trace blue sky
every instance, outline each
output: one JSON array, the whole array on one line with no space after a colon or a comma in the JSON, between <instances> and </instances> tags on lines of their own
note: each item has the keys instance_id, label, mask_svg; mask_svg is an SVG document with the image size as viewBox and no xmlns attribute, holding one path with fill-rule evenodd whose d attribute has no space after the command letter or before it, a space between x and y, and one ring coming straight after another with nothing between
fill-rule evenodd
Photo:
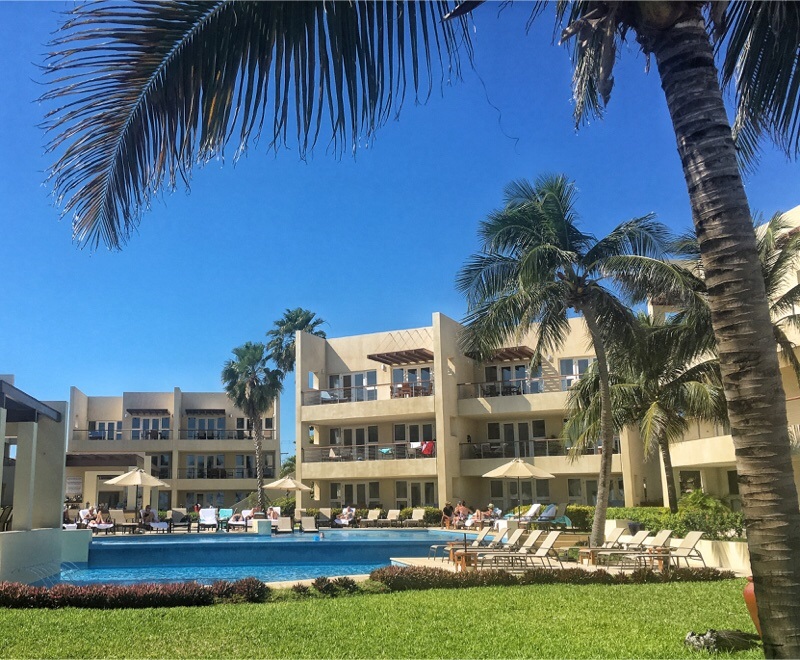
<instances>
[{"instance_id":1,"label":"blue sky","mask_svg":"<svg viewBox=\"0 0 800 660\"><path fill-rule=\"evenodd\" d=\"M38 127L46 109L35 101L44 89L38 68L66 2L0 2L0 86L3 90L0 121L5 156L0 163L2 306L0 313L0 373L16 373L18 387L43 400L66 400L72 384L90 395L116 395L124 391L220 391L219 373L232 348L246 341L259 341L286 307L309 307L326 320L329 337L429 325L434 310L461 319L466 307L454 287L455 273L477 246L476 223L501 204L503 187L511 180L558 172L573 177L580 191L579 207L585 228L601 236L620 221L653 211L676 231L690 228L689 202L656 69L645 75L645 61L633 44L622 52L615 73L616 84L605 119L575 131L572 118L569 52L550 44L552 26L548 15L526 36L524 2L498 13L495 6L483 6L474 21L475 70L465 67L462 81L436 91L424 105L408 96L399 118L383 127L354 157L327 155L325 138L305 162L290 148L275 154L258 144L238 163L215 161L195 171L190 191L164 195L145 216L139 230L122 252L80 250L72 243L69 219L60 220L44 181L50 159L44 152L45 136ZM798 166L776 151L766 151L759 170L746 181L751 208L768 215L800 204L797 192ZM294 384L289 379L282 400L282 451L294 451Z\"/></svg>"}]
</instances>

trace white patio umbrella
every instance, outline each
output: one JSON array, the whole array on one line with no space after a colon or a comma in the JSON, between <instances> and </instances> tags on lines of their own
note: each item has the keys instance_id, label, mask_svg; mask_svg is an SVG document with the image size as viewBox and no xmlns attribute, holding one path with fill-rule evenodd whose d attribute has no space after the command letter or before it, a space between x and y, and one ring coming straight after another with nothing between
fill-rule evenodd
<instances>
[{"instance_id":1,"label":"white patio umbrella","mask_svg":"<svg viewBox=\"0 0 800 660\"><path fill-rule=\"evenodd\" d=\"M517 491L520 508L518 510L518 519L521 519L521 497L520 480L524 478L527 479L554 479L555 475L533 465L520 458L516 458L503 465L488 472L482 475L484 478L507 479L516 478L518 483L518 487Z\"/></svg>"},{"instance_id":2,"label":"white patio umbrella","mask_svg":"<svg viewBox=\"0 0 800 660\"><path fill-rule=\"evenodd\" d=\"M289 477L285 477L283 478L265 485L262 488L267 489L282 490L291 491L291 490L303 492L310 492L312 489L301 482Z\"/></svg>"},{"instance_id":3,"label":"white patio umbrella","mask_svg":"<svg viewBox=\"0 0 800 660\"><path fill-rule=\"evenodd\" d=\"M142 468L138 468L104 482L109 485L132 486L136 486L136 501L135 506L138 504L139 486L159 487L170 488L169 484L166 483L146 472Z\"/></svg>"}]
</instances>

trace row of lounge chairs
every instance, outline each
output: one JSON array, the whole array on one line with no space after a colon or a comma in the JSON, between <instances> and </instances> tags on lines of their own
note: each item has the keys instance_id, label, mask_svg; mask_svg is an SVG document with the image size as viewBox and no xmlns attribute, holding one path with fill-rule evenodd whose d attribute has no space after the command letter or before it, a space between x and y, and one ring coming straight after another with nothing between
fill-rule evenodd
<instances>
[{"instance_id":1,"label":"row of lounge chairs","mask_svg":"<svg viewBox=\"0 0 800 660\"><path fill-rule=\"evenodd\" d=\"M487 539L490 529L485 527L471 543L452 542L431 545L428 559L452 560L463 568L468 566L502 568L509 570L523 569L540 565L547 568L563 565L555 546L562 531L531 530L523 542L526 530L517 529L509 535L507 527L496 531L491 539ZM679 565L682 559L690 567L689 560L698 561L707 566L697 546L703 532L689 532L678 546L669 546L672 530L663 530L651 538L648 531L639 532L626 541L621 541L625 528L615 528L600 547L582 547L579 551L579 557L588 557L591 563L613 565L622 568L656 567L664 569Z\"/></svg>"}]
</instances>

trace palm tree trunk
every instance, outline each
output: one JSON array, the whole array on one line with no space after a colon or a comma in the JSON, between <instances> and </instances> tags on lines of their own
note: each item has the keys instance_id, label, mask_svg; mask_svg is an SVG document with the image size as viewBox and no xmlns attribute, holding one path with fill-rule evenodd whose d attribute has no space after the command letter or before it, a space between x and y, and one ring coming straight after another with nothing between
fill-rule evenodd
<instances>
[{"instance_id":1,"label":"palm tree trunk","mask_svg":"<svg viewBox=\"0 0 800 660\"><path fill-rule=\"evenodd\" d=\"M672 28L652 34L649 42L656 59L691 200L693 218L701 250L735 450L753 574L766 657L800 657L800 513L791 462L785 401L762 275L757 255L751 216L736 159L735 149L721 94L711 45L699 8L685 2L690 9Z\"/></svg>"},{"instance_id":2,"label":"palm tree trunk","mask_svg":"<svg viewBox=\"0 0 800 660\"><path fill-rule=\"evenodd\" d=\"M589 308L580 310L583 314L594 349L598 368L600 386L601 416L600 432L602 443L598 484L597 499L590 540L590 547L599 547L603 544L605 536L605 525L608 505L612 464L614 431L612 413L608 366L604 343L593 310Z\"/></svg>"},{"instance_id":3,"label":"palm tree trunk","mask_svg":"<svg viewBox=\"0 0 800 660\"><path fill-rule=\"evenodd\" d=\"M262 512L266 511L265 506L263 486L264 485L263 462L262 456L263 438L261 428L261 418L251 418L251 422L254 432L254 440L256 468L257 490L258 506Z\"/></svg>"},{"instance_id":4,"label":"palm tree trunk","mask_svg":"<svg viewBox=\"0 0 800 660\"><path fill-rule=\"evenodd\" d=\"M659 448L665 472L667 491L668 504L669 508L672 513L677 513L678 508L677 503L677 495L673 469L671 461L671 456L668 441L666 437L661 437L658 441Z\"/></svg>"}]
</instances>

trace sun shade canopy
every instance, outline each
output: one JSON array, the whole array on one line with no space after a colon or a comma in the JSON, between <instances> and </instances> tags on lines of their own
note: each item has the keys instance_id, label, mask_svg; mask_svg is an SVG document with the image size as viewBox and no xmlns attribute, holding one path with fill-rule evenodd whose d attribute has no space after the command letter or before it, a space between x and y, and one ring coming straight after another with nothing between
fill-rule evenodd
<instances>
[{"instance_id":1,"label":"sun shade canopy","mask_svg":"<svg viewBox=\"0 0 800 660\"><path fill-rule=\"evenodd\" d=\"M201 416L199 415L218 416L225 415L226 411L223 409L207 409L199 408L197 409L186 409L185 413L189 416Z\"/></svg>"},{"instance_id":2,"label":"sun shade canopy","mask_svg":"<svg viewBox=\"0 0 800 660\"><path fill-rule=\"evenodd\" d=\"M0 408L5 408L7 412L6 420L8 423L29 422L38 421L38 417L42 415L56 422L61 422L62 417L61 413L15 387L6 381L0 379Z\"/></svg>"},{"instance_id":3,"label":"sun shade canopy","mask_svg":"<svg viewBox=\"0 0 800 660\"><path fill-rule=\"evenodd\" d=\"M388 365L399 365L425 363L429 363L433 361L434 356L432 350L422 348L373 354L367 355L367 358Z\"/></svg>"},{"instance_id":4,"label":"sun shade canopy","mask_svg":"<svg viewBox=\"0 0 800 660\"><path fill-rule=\"evenodd\" d=\"M168 409L144 408L128 408L127 412L132 415L153 416L163 416L170 415L170 411Z\"/></svg>"},{"instance_id":5,"label":"sun shade canopy","mask_svg":"<svg viewBox=\"0 0 800 660\"><path fill-rule=\"evenodd\" d=\"M530 347L524 346L517 346L498 349L486 358L486 361L500 361L525 360L529 360L534 356L534 351ZM468 357L478 360L479 356L475 353L467 353Z\"/></svg>"}]
</instances>

